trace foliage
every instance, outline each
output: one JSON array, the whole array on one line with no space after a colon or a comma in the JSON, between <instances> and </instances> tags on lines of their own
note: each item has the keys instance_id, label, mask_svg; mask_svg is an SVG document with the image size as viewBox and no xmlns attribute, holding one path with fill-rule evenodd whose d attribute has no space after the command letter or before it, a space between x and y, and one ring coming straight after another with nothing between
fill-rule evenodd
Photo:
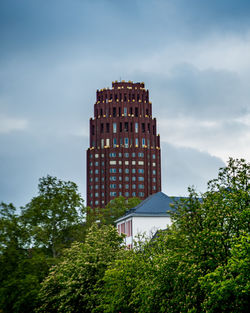
<instances>
[{"instance_id":1,"label":"foliage","mask_svg":"<svg viewBox=\"0 0 250 313\"><path fill-rule=\"evenodd\" d=\"M95 223L90 229L87 235L84 243L74 243L71 248L65 251L64 257L60 263L51 269L49 276L44 281L39 296L39 300L41 305L37 312L75 312L92 312L97 304L99 291L102 287L102 278L108 265L117 257L118 252L122 250L121 244L123 239L117 232L113 226L106 226L98 227Z\"/></svg>"},{"instance_id":2,"label":"foliage","mask_svg":"<svg viewBox=\"0 0 250 313\"><path fill-rule=\"evenodd\" d=\"M205 293L205 298L203 304L204 311L209 312L231 312L244 313L249 311L250 287L250 235L244 233L234 240L234 241L228 262L224 265L219 266L212 272L201 278L201 286Z\"/></svg>"},{"instance_id":3,"label":"foliage","mask_svg":"<svg viewBox=\"0 0 250 313\"><path fill-rule=\"evenodd\" d=\"M48 176L45 178L41 178L39 185L39 195L31 200L31 202L24 208L22 208L22 214L18 215L15 207L11 204L0 203L0 312L10 313L33 312L37 304L37 295L41 287L40 284L47 275L50 266L58 261L57 258L60 254L62 248L68 246L74 240L84 240L85 230L84 225L80 223L82 220L82 202L75 183L58 181L55 177Z\"/></svg>"},{"instance_id":4,"label":"foliage","mask_svg":"<svg viewBox=\"0 0 250 313\"><path fill-rule=\"evenodd\" d=\"M69 246L72 241L74 241L74 230L77 235L76 227L78 229L80 224L83 223L83 214L84 212L83 201L77 190L77 185L71 181L66 182L59 180L55 177L49 176L40 178L38 188L40 193L29 202L23 210L22 215L22 219L26 227L32 235L32 241L36 247L43 247L49 250L53 257L57 257L62 248Z\"/></svg>"},{"instance_id":5,"label":"foliage","mask_svg":"<svg viewBox=\"0 0 250 313\"><path fill-rule=\"evenodd\" d=\"M99 221L97 222L103 225L115 225L115 220L116 220L121 216L125 214L128 210L134 207L140 203L141 201L139 198L135 197L127 199L123 196L119 196L108 203L105 208L87 208L87 225L92 225L94 222Z\"/></svg>"}]
</instances>

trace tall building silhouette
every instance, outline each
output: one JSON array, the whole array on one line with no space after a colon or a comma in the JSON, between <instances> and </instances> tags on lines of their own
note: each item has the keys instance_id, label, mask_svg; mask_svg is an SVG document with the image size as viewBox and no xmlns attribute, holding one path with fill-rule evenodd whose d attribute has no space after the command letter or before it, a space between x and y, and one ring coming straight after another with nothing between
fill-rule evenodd
<instances>
[{"instance_id":1,"label":"tall building silhouette","mask_svg":"<svg viewBox=\"0 0 250 313\"><path fill-rule=\"evenodd\" d=\"M149 91L144 89L144 83L136 83L123 81L119 82L112 82L112 89L105 89L97 90L96 97L96 102L94 105L94 118L90 118L90 124L89 147L87 151L87 205L91 207L103 207L111 200L121 195L127 198L135 196L144 199L150 195L161 190L161 166L160 143L160 137L157 133L157 129L156 118L152 118L152 105L149 99Z\"/></svg>"}]
</instances>

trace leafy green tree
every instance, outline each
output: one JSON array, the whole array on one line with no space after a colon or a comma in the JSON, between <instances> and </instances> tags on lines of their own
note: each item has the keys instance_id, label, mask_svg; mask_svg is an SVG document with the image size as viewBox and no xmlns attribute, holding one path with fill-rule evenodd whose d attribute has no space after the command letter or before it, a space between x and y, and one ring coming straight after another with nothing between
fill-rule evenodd
<instances>
[{"instance_id":1,"label":"leafy green tree","mask_svg":"<svg viewBox=\"0 0 250 313\"><path fill-rule=\"evenodd\" d=\"M84 233L83 220L84 208L82 198L78 192L77 185L71 181L65 182L60 180L55 177L49 176L39 179L39 184L38 186L39 192L38 196L34 197L22 210L22 220L26 227L32 235L32 243L37 247L44 247L49 251L54 258L58 256L62 248L69 246L71 242L78 238L76 237L81 229Z\"/></svg>"},{"instance_id":2,"label":"leafy green tree","mask_svg":"<svg viewBox=\"0 0 250 313\"><path fill-rule=\"evenodd\" d=\"M141 201L139 198L135 197L127 199L123 196L119 196L108 203L105 208L87 208L87 225L92 225L93 223L98 221L100 224L109 225L115 225L115 220L116 220L123 215L130 209L134 207L140 203Z\"/></svg>"},{"instance_id":3,"label":"leafy green tree","mask_svg":"<svg viewBox=\"0 0 250 313\"><path fill-rule=\"evenodd\" d=\"M250 234L243 234L235 239L227 263L219 266L212 272L206 275L200 279L201 287L205 293L205 298L202 305L205 312L230 312L245 313L249 311L250 287Z\"/></svg>"},{"instance_id":4,"label":"leafy green tree","mask_svg":"<svg viewBox=\"0 0 250 313\"><path fill-rule=\"evenodd\" d=\"M44 281L39 295L40 307L36 312L68 312L93 312L98 303L98 295L103 285L102 279L108 265L113 262L122 249L123 238L119 236L116 229L112 226L105 226L99 227L95 223L90 229L87 235L84 243L74 243L71 248L67 249L64 254L62 261L50 270L50 274Z\"/></svg>"}]
</instances>

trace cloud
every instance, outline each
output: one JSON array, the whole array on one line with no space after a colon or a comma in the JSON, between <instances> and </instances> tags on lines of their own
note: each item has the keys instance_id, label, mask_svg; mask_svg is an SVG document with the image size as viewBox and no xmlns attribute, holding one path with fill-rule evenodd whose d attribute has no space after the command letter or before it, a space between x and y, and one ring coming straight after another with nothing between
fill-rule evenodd
<instances>
[{"instance_id":1,"label":"cloud","mask_svg":"<svg viewBox=\"0 0 250 313\"><path fill-rule=\"evenodd\" d=\"M7 134L14 131L21 131L27 129L28 125L28 121L26 119L9 117L2 115L0 115L0 134Z\"/></svg>"}]
</instances>

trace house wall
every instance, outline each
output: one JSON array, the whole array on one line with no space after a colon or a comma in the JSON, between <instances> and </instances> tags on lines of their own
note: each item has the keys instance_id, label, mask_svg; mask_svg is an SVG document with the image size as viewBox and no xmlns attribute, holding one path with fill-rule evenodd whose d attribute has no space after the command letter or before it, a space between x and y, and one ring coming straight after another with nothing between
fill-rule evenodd
<instances>
[{"instance_id":1,"label":"house wall","mask_svg":"<svg viewBox=\"0 0 250 313\"><path fill-rule=\"evenodd\" d=\"M136 217L138 216L132 218L132 232L133 238L134 240L137 235L145 233L146 237L151 237L155 234L157 230L162 229L166 229L168 225L171 225L171 221L170 217Z\"/></svg>"},{"instance_id":2,"label":"house wall","mask_svg":"<svg viewBox=\"0 0 250 313\"><path fill-rule=\"evenodd\" d=\"M136 217L129 218L117 224L117 228L120 234L121 232L121 226L124 222L123 230L126 235L125 240L125 244L130 247L132 247L134 241L138 235L146 234L144 235L148 238L151 238L156 232L158 230L162 229L166 229L168 225L171 225L171 221L170 217L162 217L164 216L158 217L140 217L136 216ZM130 236L131 231L129 232L126 226L127 224L128 226L128 221L132 221L132 235Z\"/></svg>"}]
</instances>

